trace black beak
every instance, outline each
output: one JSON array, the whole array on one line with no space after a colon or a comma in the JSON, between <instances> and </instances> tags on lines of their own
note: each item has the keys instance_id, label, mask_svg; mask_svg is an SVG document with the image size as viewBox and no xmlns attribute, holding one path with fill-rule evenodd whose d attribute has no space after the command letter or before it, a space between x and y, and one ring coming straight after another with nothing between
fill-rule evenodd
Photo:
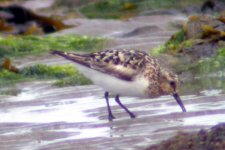
<instances>
[{"instance_id":1,"label":"black beak","mask_svg":"<svg viewBox=\"0 0 225 150\"><path fill-rule=\"evenodd\" d=\"M180 100L180 96L176 93L173 93L173 97L174 97L181 108L183 112L186 112L186 110L181 99Z\"/></svg>"}]
</instances>

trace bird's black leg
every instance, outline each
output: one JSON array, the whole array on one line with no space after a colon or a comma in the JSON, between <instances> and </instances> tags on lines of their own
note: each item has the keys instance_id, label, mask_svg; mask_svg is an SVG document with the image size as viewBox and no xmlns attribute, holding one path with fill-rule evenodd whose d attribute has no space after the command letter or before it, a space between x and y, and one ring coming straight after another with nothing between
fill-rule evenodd
<instances>
[{"instance_id":1,"label":"bird's black leg","mask_svg":"<svg viewBox=\"0 0 225 150\"><path fill-rule=\"evenodd\" d=\"M121 103L119 99L119 95L118 94L115 98L115 100L120 106L121 107L128 113L131 118L135 118L135 115L131 112L127 109L129 108L127 108Z\"/></svg>"},{"instance_id":2,"label":"bird's black leg","mask_svg":"<svg viewBox=\"0 0 225 150\"><path fill-rule=\"evenodd\" d=\"M111 121L115 118L112 113L111 110L109 103L108 96L109 95L108 92L105 92L105 97L107 105L108 115L108 120Z\"/></svg>"}]
</instances>

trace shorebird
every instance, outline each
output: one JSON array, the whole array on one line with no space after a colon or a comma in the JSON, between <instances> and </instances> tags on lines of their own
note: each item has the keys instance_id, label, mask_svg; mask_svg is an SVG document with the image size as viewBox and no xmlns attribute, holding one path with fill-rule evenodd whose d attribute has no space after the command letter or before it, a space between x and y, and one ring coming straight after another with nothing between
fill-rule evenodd
<instances>
[{"instance_id":1,"label":"shorebird","mask_svg":"<svg viewBox=\"0 0 225 150\"><path fill-rule=\"evenodd\" d=\"M107 106L108 114L108 118L110 122L115 118L111 110L109 102L109 92L115 95L115 100L118 104L121 107L128 113L131 118L135 118L135 115L126 107L122 104L119 97L124 96L140 97L151 98L158 97L164 95L172 94L175 99L181 108L183 112L187 112L177 92L178 79L177 75L170 72L161 67L156 59L144 52L135 50L124 50L105 50L88 54L80 54L55 50L52 50L51 53L57 55L64 57L64 58L74 62L76 68L88 78L95 84L101 87L105 90L105 97Z\"/></svg>"}]
</instances>

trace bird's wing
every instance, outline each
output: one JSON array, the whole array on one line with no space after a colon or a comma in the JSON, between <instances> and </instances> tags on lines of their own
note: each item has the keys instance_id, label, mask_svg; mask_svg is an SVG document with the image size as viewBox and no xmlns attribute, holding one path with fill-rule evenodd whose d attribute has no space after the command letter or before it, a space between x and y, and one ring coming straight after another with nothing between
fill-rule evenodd
<instances>
[{"instance_id":1,"label":"bird's wing","mask_svg":"<svg viewBox=\"0 0 225 150\"><path fill-rule=\"evenodd\" d=\"M135 70L129 67L125 67L122 65L107 64L103 62L104 63L93 63L91 66L91 68L100 72L105 73L106 73L113 76L123 80L130 81L132 81L137 74L138 74L138 70Z\"/></svg>"},{"instance_id":2,"label":"bird's wing","mask_svg":"<svg viewBox=\"0 0 225 150\"><path fill-rule=\"evenodd\" d=\"M138 51L132 51L114 50L104 50L106 51L102 51L95 53L90 54L91 62L91 66L90 67L95 70L114 76L123 80L130 81L132 81L136 76L138 74L143 70L145 61L144 62L145 58L144 56L145 54L140 52L140 54L134 53Z\"/></svg>"},{"instance_id":3,"label":"bird's wing","mask_svg":"<svg viewBox=\"0 0 225 150\"><path fill-rule=\"evenodd\" d=\"M145 58L147 54L144 53L139 51L111 50L104 50L106 51L95 52L97 53L85 54L81 54L71 53L56 51L52 51L52 54L56 54L61 56L67 59L72 61L90 68L100 72L108 74L123 80L130 81L132 81L136 76L138 74L142 71L143 71L145 63Z\"/></svg>"}]
</instances>

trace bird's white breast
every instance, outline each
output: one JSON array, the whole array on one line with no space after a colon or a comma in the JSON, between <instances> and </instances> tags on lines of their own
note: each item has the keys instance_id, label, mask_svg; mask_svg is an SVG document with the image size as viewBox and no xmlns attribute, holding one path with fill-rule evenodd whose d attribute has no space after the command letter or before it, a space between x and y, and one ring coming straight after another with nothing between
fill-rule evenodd
<instances>
[{"instance_id":1,"label":"bird's white breast","mask_svg":"<svg viewBox=\"0 0 225 150\"><path fill-rule=\"evenodd\" d=\"M75 63L75 67L88 78L95 84L101 87L105 90L109 92L114 94L118 94L121 96L143 97L147 97L146 96L145 92L149 85L149 83L147 79L142 76L137 77L134 81L126 81L107 74L103 73Z\"/></svg>"}]
</instances>

